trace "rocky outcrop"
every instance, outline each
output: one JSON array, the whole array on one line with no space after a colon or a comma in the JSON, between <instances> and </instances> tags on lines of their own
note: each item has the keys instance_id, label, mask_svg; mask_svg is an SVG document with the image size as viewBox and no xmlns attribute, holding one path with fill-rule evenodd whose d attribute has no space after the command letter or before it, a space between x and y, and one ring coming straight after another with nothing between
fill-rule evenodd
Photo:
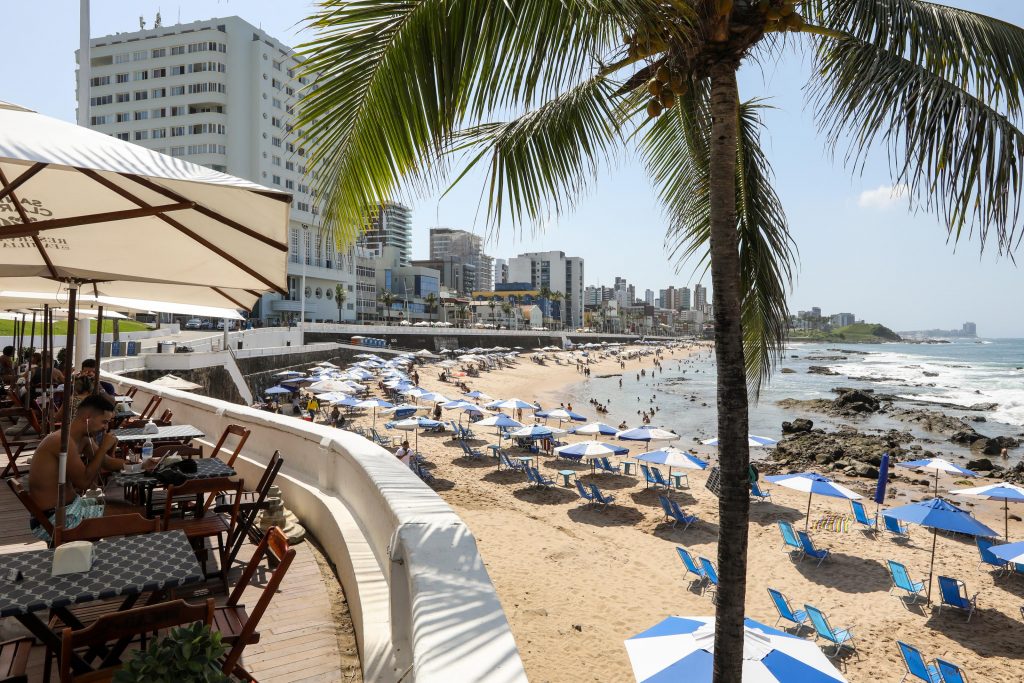
<instances>
[{"instance_id":1,"label":"rocky outcrop","mask_svg":"<svg viewBox=\"0 0 1024 683\"><path fill-rule=\"evenodd\" d=\"M963 433L953 442L968 444L975 438L980 438L972 427L959 418L948 416L938 412L919 409L900 409L891 411L890 416L897 420L910 424L914 424L925 430L951 437L956 434Z\"/></svg>"},{"instance_id":2,"label":"rocky outcrop","mask_svg":"<svg viewBox=\"0 0 1024 683\"><path fill-rule=\"evenodd\" d=\"M810 432L813 428L813 422L807 419L799 418L792 421L793 422L783 421L781 429L783 434L793 434Z\"/></svg>"},{"instance_id":3,"label":"rocky outcrop","mask_svg":"<svg viewBox=\"0 0 1024 683\"><path fill-rule=\"evenodd\" d=\"M808 374L813 374L833 376L839 375L839 373L830 369L830 368L823 366L811 366L807 370Z\"/></svg>"},{"instance_id":4,"label":"rocky outcrop","mask_svg":"<svg viewBox=\"0 0 1024 683\"><path fill-rule=\"evenodd\" d=\"M784 423L783 429L784 437L772 452L771 461L776 471L797 471L810 468L841 473L862 478L877 478L882 454L887 452L897 460L909 452L906 447L914 438L910 433L893 430L877 434L866 434L846 425L830 433L820 429L810 429L794 432L793 427L799 420Z\"/></svg>"},{"instance_id":5,"label":"rocky outcrop","mask_svg":"<svg viewBox=\"0 0 1024 683\"><path fill-rule=\"evenodd\" d=\"M835 417L856 417L880 411L882 407L883 400L888 401L890 397L883 395L876 395L869 390L864 390L839 387L832 390L839 395L835 400L817 399L806 400L790 399L784 399L776 403L781 407L787 409L801 410L824 413Z\"/></svg>"},{"instance_id":6,"label":"rocky outcrop","mask_svg":"<svg viewBox=\"0 0 1024 683\"><path fill-rule=\"evenodd\" d=\"M854 389L842 391L838 397L833 401L833 405L836 410L844 414L849 412L860 413L867 413L876 412L880 409L881 405L878 399L873 396L870 392Z\"/></svg>"},{"instance_id":7,"label":"rocky outcrop","mask_svg":"<svg viewBox=\"0 0 1024 683\"><path fill-rule=\"evenodd\" d=\"M997 436L995 437L981 437L973 441L970 445L972 451L987 455L999 455L1004 448L1009 449L1014 448L1020 445L1020 441L1011 437Z\"/></svg>"},{"instance_id":8,"label":"rocky outcrop","mask_svg":"<svg viewBox=\"0 0 1024 683\"><path fill-rule=\"evenodd\" d=\"M783 374L794 374L797 372L796 371L790 368L784 367L779 371Z\"/></svg>"}]
</instances>

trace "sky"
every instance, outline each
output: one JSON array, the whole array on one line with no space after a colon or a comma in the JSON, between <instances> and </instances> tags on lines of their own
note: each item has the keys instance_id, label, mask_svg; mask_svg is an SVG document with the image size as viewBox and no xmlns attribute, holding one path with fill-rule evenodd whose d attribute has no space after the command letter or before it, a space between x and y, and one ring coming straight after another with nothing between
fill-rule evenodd
<instances>
[{"instance_id":1,"label":"sky","mask_svg":"<svg viewBox=\"0 0 1024 683\"><path fill-rule=\"evenodd\" d=\"M792 49L775 61L746 64L739 74L741 98L765 97L773 108L763 115L767 128L762 138L799 252L799 269L789 303L792 312L817 306L827 313L844 312L900 330L960 327L964 321L975 321L981 336L1024 338L1024 270L989 248L982 255L977 240L948 243L943 225L934 215L912 212L893 186L884 154L874 153L863 169L851 170L829 156L803 95L810 61L806 54ZM502 226L501 234L489 237L488 253L502 259L527 251L559 250L585 259L586 284L611 285L619 275L636 286L638 295L670 286L709 285L710 275L670 260L663 243L667 223L640 162L627 154L618 165L603 173L571 214L562 216L538 230ZM75 120L74 52L78 45L79 17L77 0L34 2L1 0L6 26L13 27L0 42L0 98L70 122ZM311 36L302 25L314 6L307 0L133 0L91 0L92 36L137 30L140 13L150 27L158 10L165 26L220 16L238 15L288 44L297 45ZM444 197L413 197L414 258L427 257L429 227L439 225L483 232L483 220L477 216L482 179L471 173ZM1016 0L953 0L949 3L1024 26L1024 4ZM1016 257L1024 263L1024 250Z\"/></svg>"}]
</instances>

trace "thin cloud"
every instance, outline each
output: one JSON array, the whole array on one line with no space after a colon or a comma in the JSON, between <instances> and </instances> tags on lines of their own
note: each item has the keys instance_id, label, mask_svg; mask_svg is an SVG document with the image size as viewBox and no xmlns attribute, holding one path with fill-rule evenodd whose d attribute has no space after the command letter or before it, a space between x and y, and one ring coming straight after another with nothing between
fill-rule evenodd
<instances>
[{"instance_id":1,"label":"thin cloud","mask_svg":"<svg viewBox=\"0 0 1024 683\"><path fill-rule=\"evenodd\" d=\"M858 198L858 207L884 211L895 207L907 206L907 186L903 184L894 185L882 185L874 189L861 192Z\"/></svg>"}]
</instances>

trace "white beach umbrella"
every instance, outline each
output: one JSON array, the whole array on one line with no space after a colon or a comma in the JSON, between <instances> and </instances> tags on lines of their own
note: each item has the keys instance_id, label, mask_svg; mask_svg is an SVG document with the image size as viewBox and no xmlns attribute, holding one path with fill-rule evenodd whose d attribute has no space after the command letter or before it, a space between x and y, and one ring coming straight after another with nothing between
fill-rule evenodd
<instances>
[{"instance_id":1,"label":"white beach umbrella","mask_svg":"<svg viewBox=\"0 0 1024 683\"><path fill-rule=\"evenodd\" d=\"M157 386L185 391L192 391L203 388L201 384L194 383L172 374L167 374L152 381L150 384Z\"/></svg>"}]
</instances>

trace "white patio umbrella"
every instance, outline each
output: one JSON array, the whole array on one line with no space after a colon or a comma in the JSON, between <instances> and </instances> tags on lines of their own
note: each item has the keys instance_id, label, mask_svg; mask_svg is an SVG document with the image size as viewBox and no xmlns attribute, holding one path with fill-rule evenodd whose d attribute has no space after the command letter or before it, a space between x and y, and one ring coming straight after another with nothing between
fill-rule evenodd
<instances>
[{"instance_id":1,"label":"white patio umbrella","mask_svg":"<svg viewBox=\"0 0 1024 683\"><path fill-rule=\"evenodd\" d=\"M167 374L151 382L151 385L187 391L192 391L203 388L202 385L186 380L178 376L171 374Z\"/></svg>"}]
</instances>

